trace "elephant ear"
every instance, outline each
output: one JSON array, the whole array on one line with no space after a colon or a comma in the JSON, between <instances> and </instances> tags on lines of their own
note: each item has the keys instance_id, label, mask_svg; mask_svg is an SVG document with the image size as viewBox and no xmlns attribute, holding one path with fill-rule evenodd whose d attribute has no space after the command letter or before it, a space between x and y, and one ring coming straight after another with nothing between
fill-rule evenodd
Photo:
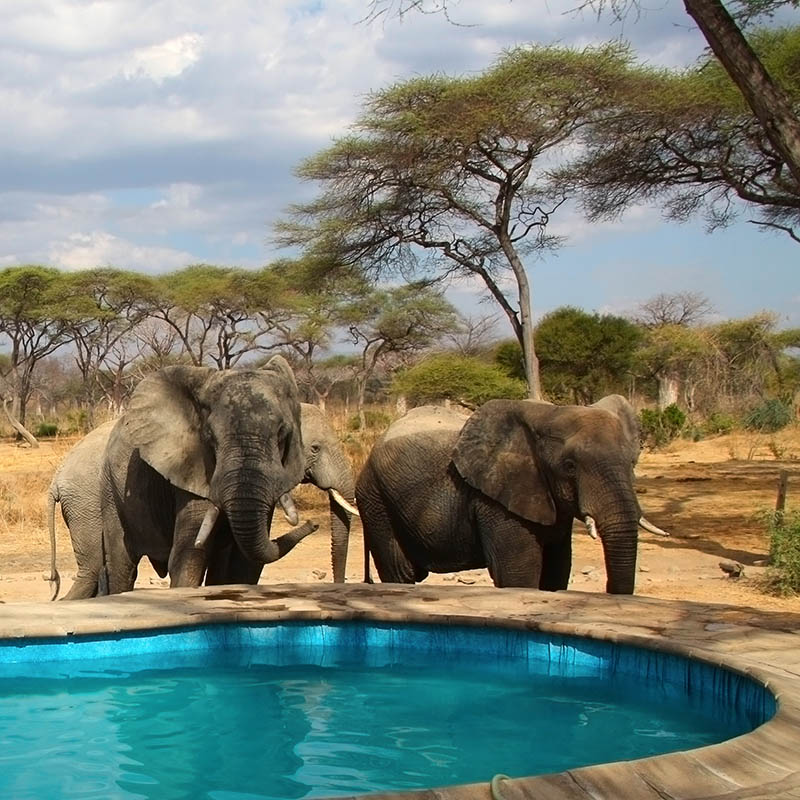
<instances>
[{"instance_id":1,"label":"elephant ear","mask_svg":"<svg viewBox=\"0 0 800 800\"><path fill-rule=\"evenodd\" d=\"M613 414L618 420L621 426L623 434L628 444L628 450L633 463L637 463L641 448L641 427L638 415L626 398L616 393L602 398L593 404L593 407L605 410Z\"/></svg>"},{"instance_id":2,"label":"elephant ear","mask_svg":"<svg viewBox=\"0 0 800 800\"><path fill-rule=\"evenodd\" d=\"M131 446L138 449L141 458L173 485L202 497L209 497L209 483L214 467L213 455L203 443L201 435L202 418L198 410L197 393L213 372L210 368L178 366L164 368L142 380L133 393L128 410L122 422L122 433Z\"/></svg>"},{"instance_id":3,"label":"elephant ear","mask_svg":"<svg viewBox=\"0 0 800 800\"><path fill-rule=\"evenodd\" d=\"M272 390L282 407L284 423L279 433L282 443L282 464L286 473L288 485L286 491L290 490L301 482L305 473L305 456L301 431L301 413L298 389L293 371L287 360L278 354L271 358L260 371L269 377Z\"/></svg>"},{"instance_id":4,"label":"elephant ear","mask_svg":"<svg viewBox=\"0 0 800 800\"><path fill-rule=\"evenodd\" d=\"M455 467L465 481L515 514L529 521L551 526L556 520L556 509L546 480L540 469L536 456L536 433L521 402L497 400L487 402L476 411L464 425L452 457Z\"/></svg>"}]
</instances>

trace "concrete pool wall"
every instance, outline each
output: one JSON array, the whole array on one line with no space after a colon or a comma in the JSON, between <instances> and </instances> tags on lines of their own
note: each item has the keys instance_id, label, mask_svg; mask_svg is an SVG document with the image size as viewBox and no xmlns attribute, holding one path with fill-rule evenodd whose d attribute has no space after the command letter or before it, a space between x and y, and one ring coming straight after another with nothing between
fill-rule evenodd
<instances>
[{"instance_id":1,"label":"concrete pool wall","mask_svg":"<svg viewBox=\"0 0 800 800\"><path fill-rule=\"evenodd\" d=\"M0 637L5 645L35 647L45 639L88 636L106 640L114 653L113 634L234 623L254 625L295 620L332 621L363 620L388 624L446 624L474 629L488 626L566 636L579 636L698 659L750 677L778 699L776 716L753 732L713 746L633 761L579 768L562 773L496 782L494 796L505 798L587 798L727 798L800 798L800 636L800 615L759 612L753 609L572 592L546 593L529 590L498 590L491 587L316 584L202 588L195 590L140 590L108 598L47 604L0 604ZM414 797L427 800L486 800L493 796L489 782L402 794L384 792L371 798Z\"/></svg>"}]
</instances>

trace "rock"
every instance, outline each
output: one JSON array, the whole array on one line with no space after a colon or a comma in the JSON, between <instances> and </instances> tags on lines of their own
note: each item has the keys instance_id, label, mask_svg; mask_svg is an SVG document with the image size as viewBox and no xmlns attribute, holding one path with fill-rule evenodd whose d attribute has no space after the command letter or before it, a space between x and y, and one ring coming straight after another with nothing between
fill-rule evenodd
<instances>
[{"instance_id":1,"label":"rock","mask_svg":"<svg viewBox=\"0 0 800 800\"><path fill-rule=\"evenodd\" d=\"M744 566L739 562L728 560L719 561L719 568L731 578L737 579L744 576Z\"/></svg>"},{"instance_id":2,"label":"rock","mask_svg":"<svg viewBox=\"0 0 800 800\"><path fill-rule=\"evenodd\" d=\"M638 569L639 572L641 572L645 573L650 572L650 571L649 567L644 566L640 566Z\"/></svg>"},{"instance_id":3,"label":"rock","mask_svg":"<svg viewBox=\"0 0 800 800\"><path fill-rule=\"evenodd\" d=\"M322 580L326 577L327 573L326 571L317 569L313 569L311 573L313 577L317 580Z\"/></svg>"},{"instance_id":4,"label":"rock","mask_svg":"<svg viewBox=\"0 0 800 800\"><path fill-rule=\"evenodd\" d=\"M595 571L595 567L591 566L586 566L588 567L584 567L581 571L583 575L588 575Z\"/></svg>"},{"instance_id":5,"label":"rock","mask_svg":"<svg viewBox=\"0 0 800 800\"><path fill-rule=\"evenodd\" d=\"M759 567L764 567L769 566L770 562L769 559L758 559L760 560L754 560L753 565Z\"/></svg>"},{"instance_id":6,"label":"rock","mask_svg":"<svg viewBox=\"0 0 800 800\"><path fill-rule=\"evenodd\" d=\"M475 583L475 578L468 576L458 576L457 581L464 584L470 585Z\"/></svg>"}]
</instances>

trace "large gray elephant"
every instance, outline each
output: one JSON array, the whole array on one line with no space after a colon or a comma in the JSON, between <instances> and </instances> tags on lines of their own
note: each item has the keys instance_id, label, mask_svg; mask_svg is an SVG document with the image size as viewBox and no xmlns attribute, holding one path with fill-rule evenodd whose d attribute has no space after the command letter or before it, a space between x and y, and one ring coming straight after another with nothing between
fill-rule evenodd
<instances>
[{"instance_id":1,"label":"large gray elephant","mask_svg":"<svg viewBox=\"0 0 800 800\"><path fill-rule=\"evenodd\" d=\"M482 405L470 418L440 407L420 407L394 423L373 449L356 483L356 499L364 528L366 577L369 582L368 552L372 553L381 581L409 583L422 580L430 573L487 567L496 586L524 586L552 590L567 588L571 567L571 537L574 518L585 521L591 532L598 531L604 550L608 593L633 593L640 512L633 485L633 470L639 451L638 426L634 412L620 396L603 400L593 407L562 406L526 401L496 400Z\"/></svg>"},{"instance_id":2,"label":"large gray elephant","mask_svg":"<svg viewBox=\"0 0 800 800\"><path fill-rule=\"evenodd\" d=\"M54 475L48 494L48 512L51 548L51 580L54 600L59 590L60 580L55 563L55 504L60 502L62 515L68 528L78 568L76 579L65 599L79 599L96 596L103 567L102 532L100 493L100 468L111 431L116 423L112 421L100 426L85 437L69 452ZM301 403L301 429L305 462L304 483L311 483L329 494L333 577L336 582L344 582L351 519L354 481L352 468L335 431L321 410L313 405ZM209 555L212 571L216 569L221 583L220 569L213 564L212 556L218 551L218 545ZM286 507L287 516L292 517L291 507Z\"/></svg>"},{"instance_id":3,"label":"large gray elephant","mask_svg":"<svg viewBox=\"0 0 800 800\"><path fill-rule=\"evenodd\" d=\"M172 587L199 586L205 576L208 552L194 543L211 533L218 538L232 537L243 562L255 571L285 555L317 526L307 523L272 541L269 531L276 503L303 479L304 467L297 388L290 366L278 355L260 369L219 371L203 367L176 366L164 368L142 380L134 390L127 411L113 428L105 451L101 480L101 497L104 565L110 594L127 591L134 587L139 560L146 555L159 575L169 574Z\"/></svg>"}]
</instances>

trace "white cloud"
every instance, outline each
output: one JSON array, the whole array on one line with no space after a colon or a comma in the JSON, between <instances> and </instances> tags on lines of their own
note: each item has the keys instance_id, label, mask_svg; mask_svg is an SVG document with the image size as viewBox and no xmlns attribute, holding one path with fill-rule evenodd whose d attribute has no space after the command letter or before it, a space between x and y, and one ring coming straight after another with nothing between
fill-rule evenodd
<instances>
[{"instance_id":1,"label":"white cloud","mask_svg":"<svg viewBox=\"0 0 800 800\"><path fill-rule=\"evenodd\" d=\"M535 5L518 0L462 0L449 6L457 27L440 15L410 14L369 24L360 22L368 11L368 0L320 0L311 2L231 0L4 0L0 45L0 263L49 262L72 269L106 263L135 269L166 270L194 261L258 264L268 259L269 226L289 204L309 195L310 187L292 178L292 167L346 131L367 92L412 76L437 72L464 74L484 69L502 49L530 41L580 46L625 36L649 63L674 66L691 62L703 48L680 3L666 1L620 25L590 13L569 14L576 0L549 0ZM590 227L575 211L562 210L552 217L551 231L570 237L561 262L596 238L601 242L649 232L661 221L656 209L632 209L620 220Z\"/></svg>"},{"instance_id":2,"label":"white cloud","mask_svg":"<svg viewBox=\"0 0 800 800\"><path fill-rule=\"evenodd\" d=\"M103 231L94 231L90 233L72 233L65 240L53 243L49 247L49 263L59 268L73 271L100 266L111 266L147 272L167 271L181 267L196 260L191 254L168 248L147 246L128 241Z\"/></svg>"},{"instance_id":3,"label":"white cloud","mask_svg":"<svg viewBox=\"0 0 800 800\"><path fill-rule=\"evenodd\" d=\"M159 84L163 83L166 78L175 78L200 59L203 42L203 37L196 33L187 33L168 40L162 43L134 50L128 64L123 69L123 74L128 78L144 75Z\"/></svg>"}]
</instances>

